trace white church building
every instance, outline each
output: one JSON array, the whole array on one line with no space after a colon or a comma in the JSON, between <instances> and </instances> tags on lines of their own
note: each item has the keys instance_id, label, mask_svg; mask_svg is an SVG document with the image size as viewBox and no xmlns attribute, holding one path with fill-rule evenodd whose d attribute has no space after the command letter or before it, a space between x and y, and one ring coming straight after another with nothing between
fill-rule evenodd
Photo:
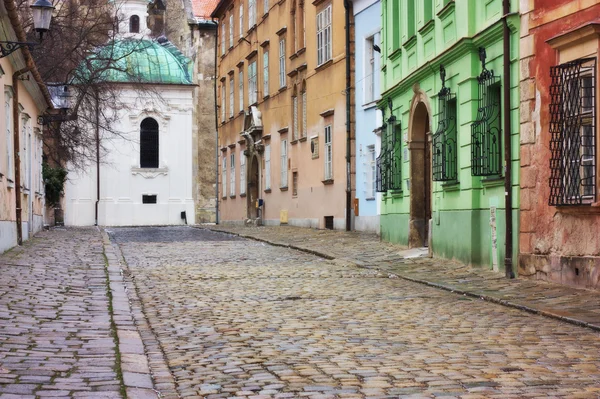
<instances>
[{"instance_id":1,"label":"white church building","mask_svg":"<svg viewBox=\"0 0 600 399\"><path fill-rule=\"evenodd\" d=\"M100 133L101 140L100 163L91 165L84 171L70 171L65 189L65 224L72 226L98 225L109 226L173 225L186 223L186 218L194 222L192 139L193 87L191 73L191 61L183 56L176 47L163 37L157 40L149 39L147 0L128 0L119 2L123 20L119 28L119 38L109 44L110 50L123 56L117 58L118 68L107 71L107 80L116 84L120 91L119 98L126 106L114 111L118 113L117 124L111 128L120 134ZM133 81L152 86L153 95L141 92L132 85Z\"/></svg>"}]
</instances>

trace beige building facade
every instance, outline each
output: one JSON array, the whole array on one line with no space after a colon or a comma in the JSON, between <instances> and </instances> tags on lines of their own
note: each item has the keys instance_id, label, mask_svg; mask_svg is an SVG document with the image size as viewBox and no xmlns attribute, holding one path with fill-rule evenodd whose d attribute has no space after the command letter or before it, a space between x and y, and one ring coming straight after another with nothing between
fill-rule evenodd
<instances>
[{"instance_id":1,"label":"beige building facade","mask_svg":"<svg viewBox=\"0 0 600 399\"><path fill-rule=\"evenodd\" d=\"M293 0L222 0L211 15L219 20L217 52L218 60L217 90L219 145L219 201L221 223L286 224L317 228L348 229L346 218L347 187L353 188L352 132L347 133L346 118L346 81L346 46L344 1L340 0L313 1ZM347 143L351 150L347 159Z\"/></svg>"}]
</instances>

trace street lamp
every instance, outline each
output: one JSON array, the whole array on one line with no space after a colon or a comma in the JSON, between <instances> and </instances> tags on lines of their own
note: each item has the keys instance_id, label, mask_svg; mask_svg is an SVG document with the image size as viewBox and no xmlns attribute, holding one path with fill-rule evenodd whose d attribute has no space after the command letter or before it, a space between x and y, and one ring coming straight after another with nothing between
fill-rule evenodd
<instances>
[{"instance_id":1,"label":"street lamp","mask_svg":"<svg viewBox=\"0 0 600 399\"><path fill-rule=\"evenodd\" d=\"M43 34L48 31L54 7L49 0L36 0L34 4L31 5L34 27L35 31L39 33L40 41L43 39ZM18 49L25 47L31 48L38 43L22 42L0 41L0 58L6 57Z\"/></svg>"}]
</instances>

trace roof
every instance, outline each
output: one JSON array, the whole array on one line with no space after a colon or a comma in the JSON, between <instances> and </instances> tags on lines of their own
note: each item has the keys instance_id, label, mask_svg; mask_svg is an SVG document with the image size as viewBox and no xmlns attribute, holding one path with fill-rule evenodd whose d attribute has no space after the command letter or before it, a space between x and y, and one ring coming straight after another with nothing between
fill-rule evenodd
<instances>
[{"instance_id":1,"label":"roof","mask_svg":"<svg viewBox=\"0 0 600 399\"><path fill-rule=\"evenodd\" d=\"M219 2L219 0L191 0L194 16L199 18L206 19L210 19L212 13L215 9Z\"/></svg>"},{"instance_id":2,"label":"roof","mask_svg":"<svg viewBox=\"0 0 600 399\"><path fill-rule=\"evenodd\" d=\"M98 72L94 79L122 83L135 83L181 84L188 85L192 84L192 62L186 57L169 41L164 36L157 40L139 39L123 39L112 41L98 50L83 63L83 80L89 79L90 73Z\"/></svg>"}]
</instances>

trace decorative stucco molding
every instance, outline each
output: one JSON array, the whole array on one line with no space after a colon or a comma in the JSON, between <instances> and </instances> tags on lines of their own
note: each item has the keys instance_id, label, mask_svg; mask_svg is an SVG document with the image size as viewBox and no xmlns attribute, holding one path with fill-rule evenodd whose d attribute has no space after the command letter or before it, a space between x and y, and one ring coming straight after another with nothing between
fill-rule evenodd
<instances>
[{"instance_id":1,"label":"decorative stucco molding","mask_svg":"<svg viewBox=\"0 0 600 399\"><path fill-rule=\"evenodd\" d=\"M168 174L168 169L167 167L163 168L142 168L132 167L131 170L132 175L139 175L144 178L147 179L153 179L157 177L162 175L167 176Z\"/></svg>"}]
</instances>

